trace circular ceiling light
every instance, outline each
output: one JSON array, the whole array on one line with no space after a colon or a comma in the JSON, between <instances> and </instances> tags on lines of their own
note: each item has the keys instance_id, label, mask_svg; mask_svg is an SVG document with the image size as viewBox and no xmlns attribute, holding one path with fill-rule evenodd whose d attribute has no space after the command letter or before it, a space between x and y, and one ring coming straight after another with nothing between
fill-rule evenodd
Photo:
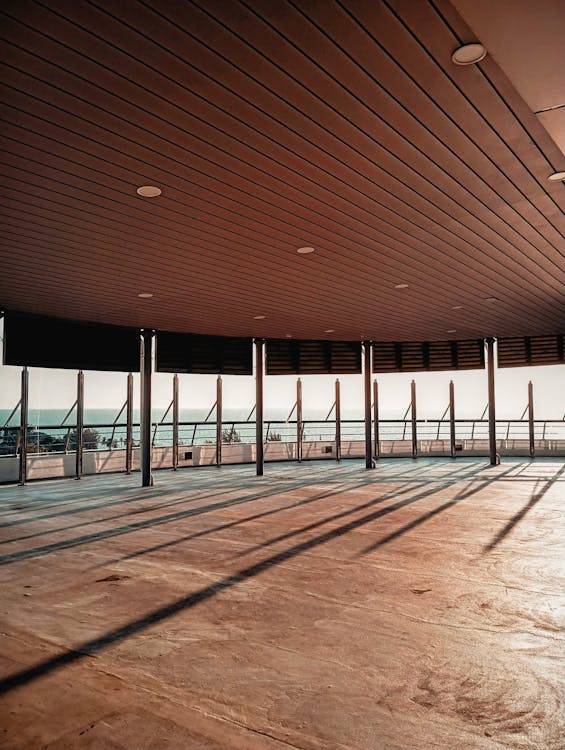
<instances>
[{"instance_id":1,"label":"circular ceiling light","mask_svg":"<svg viewBox=\"0 0 565 750\"><path fill-rule=\"evenodd\" d=\"M452 54L451 58L454 63L458 65L468 65L475 64L481 61L485 58L487 53L485 47L477 42L464 45L456 49Z\"/></svg>"},{"instance_id":2,"label":"circular ceiling light","mask_svg":"<svg viewBox=\"0 0 565 750\"><path fill-rule=\"evenodd\" d=\"M263 320L267 317L264 315L258 315L253 317L254 320Z\"/></svg>"},{"instance_id":3,"label":"circular ceiling light","mask_svg":"<svg viewBox=\"0 0 565 750\"><path fill-rule=\"evenodd\" d=\"M409 285L404 283L403 284L399 284L395 285L394 289L404 289L409 287Z\"/></svg>"},{"instance_id":4,"label":"circular ceiling light","mask_svg":"<svg viewBox=\"0 0 565 750\"><path fill-rule=\"evenodd\" d=\"M463 309L463 306L461 305L457 305L455 306L454 306L450 309L456 310Z\"/></svg>"},{"instance_id":5,"label":"circular ceiling light","mask_svg":"<svg viewBox=\"0 0 565 750\"><path fill-rule=\"evenodd\" d=\"M565 181L565 171L561 171L559 172L555 172L548 176L548 180L553 182L564 181Z\"/></svg>"},{"instance_id":6,"label":"circular ceiling light","mask_svg":"<svg viewBox=\"0 0 565 750\"><path fill-rule=\"evenodd\" d=\"M315 250L313 247L305 246L306 247L302 247L298 248L296 252L299 254L309 254L315 252Z\"/></svg>"},{"instance_id":7,"label":"circular ceiling light","mask_svg":"<svg viewBox=\"0 0 565 750\"><path fill-rule=\"evenodd\" d=\"M137 295L140 298L144 299L148 299L154 297L154 294L152 293L141 293Z\"/></svg>"},{"instance_id":8,"label":"circular ceiling light","mask_svg":"<svg viewBox=\"0 0 565 750\"><path fill-rule=\"evenodd\" d=\"M285 333L285 338L289 339L292 338L292 335L287 333L286 335Z\"/></svg>"},{"instance_id":9,"label":"circular ceiling light","mask_svg":"<svg viewBox=\"0 0 565 750\"><path fill-rule=\"evenodd\" d=\"M487 297L483 299L487 302L492 303L500 302L499 301L499 299L495 297Z\"/></svg>"},{"instance_id":10,"label":"circular ceiling light","mask_svg":"<svg viewBox=\"0 0 565 750\"><path fill-rule=\"evenodd\" d=\"M323 332L325 333L334 333L335 331L335 329L328 329Z\"/></svg>"},{"instance_id":11,"label":"circular ceiling light","mask_svg":"<svg viewBox=\"0 0 565 750\"><path fill-rule=\"evenodd\" d=\"M150 198L159 196L162 192L161 189L155 186L142 186L136 189L137 194L143 197L148 197Z\"/></svg>"},{"instance_id":12,"label":"circular ceiling light","mask_svg":"<svg viewBox=\"0 0 565 750\"><path fill-rule=\"evenodd\" d=\"M456 329L448 329L450 330L445 331L449 334L456 333Z\"/></svg>"}]
</instances>

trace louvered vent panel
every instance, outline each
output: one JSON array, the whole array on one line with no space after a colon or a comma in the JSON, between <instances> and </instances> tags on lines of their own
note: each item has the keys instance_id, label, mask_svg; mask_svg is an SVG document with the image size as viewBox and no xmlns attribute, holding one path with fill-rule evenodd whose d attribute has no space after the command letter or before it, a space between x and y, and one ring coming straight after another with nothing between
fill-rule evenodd
<instances>
[{"instance_id":1,"label":"louvered vent panel","mask_svg":"<svg viewBox=\"0 0 565 750\"><path fill-rule=\"evenodd\" d=\"M498 367L513 367L533 365L548 365L564 363L564 334L559 335L517 338L504 338L498 339Z\"/></svg>"},{"instance_id":2,"label":"louvered vent panel","mask_svg":"<svg viewBox=\"0 0 565 750\"><path fill-rule=\"evenodd\" d=\"M156 371L161 372L168 372L202 374L225 374L252 375L252 340L248 338L240 338L159 332L157 336L156 355Z\"/></svg>"},{"instance_id":3,"label":"louvered vent panel","mask_svg":"<svg viewBox=\"0 0 565 750\"><path fill-rule=\"evenodd\" d=\"M361 372L361 344L357 342L342 342L311 340L294 341L280 340L268 340L266 347L266 371L268 375L295 374L352 374Z\"/></svg>"}]
</instances>

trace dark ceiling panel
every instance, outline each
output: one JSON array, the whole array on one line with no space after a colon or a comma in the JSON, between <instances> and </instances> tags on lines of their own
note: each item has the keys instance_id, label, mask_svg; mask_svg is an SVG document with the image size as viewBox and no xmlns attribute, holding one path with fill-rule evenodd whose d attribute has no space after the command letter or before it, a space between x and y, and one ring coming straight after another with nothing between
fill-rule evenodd
<instances>
[{"instance_id":1,"label":"dark ceiling panel","mask_svg":"<svg viewBox=\"0 0 565 750\"><path fill-rule=\"evenodd\" d=\"M6 312L4 320L4 364L35 367L112 371L138 372L140 368L140 330L114 326L80 322L18 313Z\"/></svg>"},{"instance_id":2,"label":"dark ceiling panel","mask_svg":"<svg viewBox=\"0 0 565 750\"><path fill-rule=\"evenodd\" d=\"M331 327L337 340L443 341L451 328L461 337L541 335L558 329L565 315L564 187L547 181L550 171L565 168L562 156L489 55L480 65L461 69L451 63L451 52L470 32L447 0L400 0L325 2L271 0L119 3L23 0L2 6L2 96L5 110L0 145L3 173L0 303L10 309L172 331L197 330L201 334L316 339ZM157 184L164 192L156 199L141 199L134 191L142 184ZM316 247L312 255L295 254L304 245Z\"/></svg>"},{"instance_id":3,"label":"dark ceiling panel","mask_svg":"<svg viewBox=\"0 0 565 750\"><path fill-rule=\"evenodd\" d=\"M158 332L156 346L156 370L160 372L244 375L252 375L252 340L248 338L237 338L214 336L206 336L195 334L184 334L165 332Z\"/></svg>"}]
</instances>

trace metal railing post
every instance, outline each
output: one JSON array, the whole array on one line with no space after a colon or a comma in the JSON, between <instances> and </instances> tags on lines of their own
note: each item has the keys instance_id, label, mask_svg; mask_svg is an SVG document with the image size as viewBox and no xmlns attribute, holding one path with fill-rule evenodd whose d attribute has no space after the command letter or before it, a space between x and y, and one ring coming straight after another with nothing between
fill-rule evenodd
<instances>
[{"instance_id":1,"label":"metal railing post","mask_svg":"<svg viewBox=\"0 0 565 750\"><path fill-rule=\"evenodd\" d=\"M126 413L126 473L130 474L132 469L133 457L133 376L130 372L127 377Z\"/></svg>"},{"instance_id":2,"label":"metal railing post","mask_svg":"<svg viewBox=\"0 0 565 750\"><path fill-rule=\"evenodd\" d=\"M455 419L455 410L454 387L453 381L450 381L449 386L449 410L450 432L450 451L452 459L456 457L456 442Z\"/></svg>"},{"instance_id":3,"label":"metal railing post","mask_svg":"<svg viewBox=\"0 0 565 750\"><path fill-rule=\"evenodd\" d=\"M217 378L216 399L216 466L220 467L222 463L222 379L219 374Z\"/></svg>"},{"instance_id":4,"label":"metal railing post","mask_svg":"<svg viewBox=\"0 0 565 750\"><path fill-rule=\"evenodd\" d=\"M256 384L256 407L255 411L256 433L256 476L262 476L264 472L264 446L263 441L264 437L263 430L263 389L264 367L264 339L255 339L255 362Z\"/></svg>"},{"instance_id":5,"label":"metal railing post","mask_svg":"<svg viewBox=\"0 0 565 750\"><path fill-rule=\"evenodd\" d=\"M418 454L417 437L417 423L416 400L416 385L415 380L411 380L411 420L412 442L412 458L416 459Z\"/></svg>"},{"instance_id":6,"label":"metal railing post","mask_svg":"<svg viewBox=\"0 0 565 750\"><path fill-rule=\"evenodd\" d=\"M364 394L365 406L364 410L365 418L365 456L366 468L370 469L374 468L372 440L371 390L372 368L372 341L363 341L364 363Z\"/></svg>"},{"instance_id":7,"label":"metal railing post","mask_svg":"<svg viewBox=\"0 0 565 750\"><path fill-rule=\"evenodd\" d=\"M300 378L298 378L296 388L296 412L297 416L296 419L297 433L296 442L297 460L300 464L302 460L302 433L303 429L302 414L302 383Z\"/></svg>"},{"instance_id":8,"label":"metal railing post","mask_svg":"<svg viewBox=\"0 0 565 750\"><path fill-rule=\"evenodd\" d=\"M339 379L336 379L335 384L335 452L337 461L341 461L341 419L340 396L340 384Z\"/></svg>"},{"instance_id":9,"label":"metal railing post","mask_svg":"<svg viewBox=\"0 0 565 750\"><path fill-rule=\"evenodd\" d=\"M27 476L27 455L28 433L29 388L29 375L27 367L23 367L21 374L21 389L20 412L20 429L19 433L20 437L19 470L19 484L23 486L26 482Z\"/></svg>"},{"instance_id":10,"label":"metal railing post","mask_svg":"<svg viewBox=\"0 0 565 750\"><path fill-rule=\"evenodd\" d=\"M82 479L83 463L83 444L84 412L84 375L82 370L78 372L77 381L76 434L75 479Z\"/></svg>"},{"instance_id":11,"label":"metal railing post","mask_svg":"<svg viewBox=\"0 0 565 750\"><path fill-rule=\"evenodd\" d=\"M153 485L153 479L151 471L152 453L152 441L151 437L152 415L151 411L152 405L151 391L154 332L149 329L144 329L141 334L141 387L140 432L142 487L148 487Z\"/></svg>"},{"instance_id":12,"label":"metal railing post","mask_svg":"<svg viewBox=\"0 0 565 750\"><path fill-rule=\"evenodd\" d=\"M534 413L533 386L532 382L529 380L528 387L528 410L529 432L529 450L531 459L535 457L535 448Z\"/></svg>"},{"instance_id":13,"label":"metal railing post","mask_svg":"<svg viewBox=\"0 0 565 750\"><path fill-rule=\"evenodd\" d=\"M487 350L488 382L488 409L489 431L489 450L490 464L493 466L498 464L499 460L497 454L496 431L495 385L494 343L494 338L486 338Z\"/></svg>"},{"instance_id":14,"label":"metal railing post","mask_svg":"<svg viewBox=\"0 0 565 750\"><path fill-rule=\"evenodd\" d=\"M172 461L173 469L176 471L178 467L179 459L179 397L178 376L176 373L173 378L173 410L172 414L173 418L173 438Z\"/></svg>"},{"instance_id":15,"label":"metal railing post","mask_svg":"<svg viewBox=\"0 0 565 750\"><path fill-rule=\"evenodd\" d=\"M378 459L380 455L380 441L379 418L379 404L378 383L376 379L373 383L373 399L374 441L373 451L375 459Z\"/></svg>"}]
</instances>

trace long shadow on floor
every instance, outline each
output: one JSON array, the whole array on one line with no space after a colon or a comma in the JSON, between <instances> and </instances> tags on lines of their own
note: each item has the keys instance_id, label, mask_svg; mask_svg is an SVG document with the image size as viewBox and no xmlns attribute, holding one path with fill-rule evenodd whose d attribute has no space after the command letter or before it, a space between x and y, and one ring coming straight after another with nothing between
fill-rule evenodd
<instances>
[{"instance_id":1,"label":"long shadow on floor","mask_svg":"<svg viewBox=\"0 0 565 750\"><path fill-rule=\"evenodd\" d=\"M0 693L28 683L41 676L98 652L108 646L146 629L215 596L219 593L250 579L271 568L281 564L301 554L342 536L397 508L416 501L414 497L386 508L370 513L291 547L245 568L240 571L156 610L98 637L79 644L75 649L56 656L6 678L0 682ZM421 493L421 497L429 496L438 492L437 487L426 493Z\"/></svg>"},{"instance_id":2,"label":"long shadow on floor","mask_svg":"<svg viewBox=\"0 0 565 750\"><path fill-rule=\"evenodd\" d=\"M543 487L540 491L534 493L526 505L517 513L507 523L483 549L483 555L493 550L514 528L526 515L544 496L555 482L565 473L565 465L553 477L548 479Z\"/></svg>"}]
</instances>

